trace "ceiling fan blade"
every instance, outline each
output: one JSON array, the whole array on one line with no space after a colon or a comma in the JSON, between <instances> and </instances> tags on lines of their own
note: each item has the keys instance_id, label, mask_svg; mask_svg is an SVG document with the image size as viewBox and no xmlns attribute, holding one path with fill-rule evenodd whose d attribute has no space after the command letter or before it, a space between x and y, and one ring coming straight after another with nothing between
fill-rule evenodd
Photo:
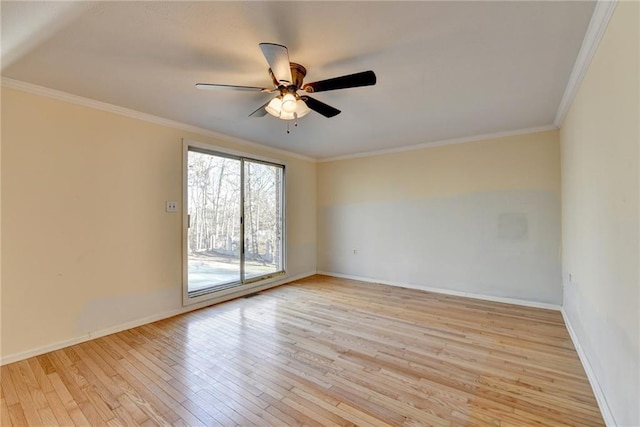
<instances>
[{"instance_id":1,"label":"ceiling fan blade","mask_svg":"<svg viewBox=\"0 0 640 427\"><path fill-rule=\"evenodd\" d=\"M247 91L266 92L270 93L274 90L272 89L258 87L246 86L230 85L218 84L198 83L194 86L199 89L210 90L224 90Z\"/></svg>"},{"instance_id":2,"label":"ceiling fan blade","mask_svg":"<svg viewBox=\"0 0 640 427\"><path fill-rule=\"evenodd\" d=\"M342 89L356 87L375 85L377 80L374 72L370 70L368 71L362 72L310 83L305 84L302 89L309 93Z\"/></svg>"},{"instance_id":3,"label":"ceiling fan blade","mask_svg":"<svg viewBox=\"0 0 640 427\"><path fill-rule=\"evenodd\" d=\"M266 115L267 113L266 109L264 108L272 101L270 100L268 101L253 112L248 116L251 117L262 117Z\"/></svg>"},{"instance_id":4,"label":"ceiling fan blade","mask_svg":"<svg viewBox=\"0 0 640 427\"><path fill-rule=\"evenodd\" d=\"M311 109L328 118L330 118L340 114L341 111L329 105L308 96L302 96L301 98L307 105Z\"/></svg>"},{"instance_id":5,"label":"ceiling fan blade","mask_svg":"<svg viewBox=\"0 0 640 427\"><path fill-rule=\"evenodd\" d=\"M260 43L259 45L270 67L273 74L278 82L285 86L291 85L293 80L291 73L288 51L286 47L282 45L270 43Z\"/></svg>"}]
</instances>

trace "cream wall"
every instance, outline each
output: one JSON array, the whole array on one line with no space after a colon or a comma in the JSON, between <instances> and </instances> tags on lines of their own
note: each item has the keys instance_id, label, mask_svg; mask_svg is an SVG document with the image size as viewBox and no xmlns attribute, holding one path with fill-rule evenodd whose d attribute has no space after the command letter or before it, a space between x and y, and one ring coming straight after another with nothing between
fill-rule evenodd
<instances>
[{"instance_id":1,"label":"cream wall","mask_svg":"<svg viewBox=\"0 0 640 427\"><path fill-rule=\"evenodd\" d=\"M640 299L639 263L640 255L639 166L640 146L639 37L640 8L638 2L619 2L561 130L562 164L562 215L564 306L565 315L587 359L596 381L596 391L601 391L606 402L603 411L606 418L620 426L640 426L640 329L639 325Z\"/></svg>"},{"instance_id":2,"label":"cream wall","mask_svg":"<svg viewBox=\"0 0 640 427\"><path fill-rule=\"evenodd\" d=\"M315 203L316 176L314 162L224 141L82 106L10 89L3 89L2 94L2 356L4 360L58 343L70 342L99 331L181 310L181 214L165 212L165 200L182 200L182 139L186 138L281 160L287 165L287 255L289 276L311 274L316 270Z\"/></svg>"},{"instance_id":3,"label":"cream wall","mask_svg":"<svg viewBox=\"0 0 640 427\"><path fill-rule=\"evenodd\" d=\"M557 305L561 304L560 227L560 171L558 131L550 131L461 144L436 147L318 164L318 270L329 273L421 288L436 288L479 296L508 298Z\"/></svg>"}]
</instances>

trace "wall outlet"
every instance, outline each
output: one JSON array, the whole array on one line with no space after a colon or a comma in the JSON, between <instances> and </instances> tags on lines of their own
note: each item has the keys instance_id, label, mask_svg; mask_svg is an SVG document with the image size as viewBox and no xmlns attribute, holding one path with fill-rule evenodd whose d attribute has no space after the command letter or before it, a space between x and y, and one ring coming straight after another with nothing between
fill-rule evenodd
<instances>
[{"instance_id":1,"label":"wall outlet","mask_svg":"<svg viewBox=\"0 0 640 427\"><path fill-rule=\"evenodd\" d=\"M178 210L178 205L176 201L166 201L166 212L177 212Z\"/></svg>"},{"instance_id":2,"label":"wall outlet","mask_svg":"<svg viewBox=\"0 0 640 427\"><path fill-rule=\"evenodd\" d=\"M354 255L357 255L357 249L353 249L352 252Z\"/></svg>"}]
</instances>

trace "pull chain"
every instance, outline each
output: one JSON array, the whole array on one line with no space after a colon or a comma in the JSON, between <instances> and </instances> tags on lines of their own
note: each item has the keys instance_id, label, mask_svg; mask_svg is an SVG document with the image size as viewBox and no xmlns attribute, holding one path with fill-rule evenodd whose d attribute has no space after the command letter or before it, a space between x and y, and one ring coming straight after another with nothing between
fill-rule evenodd
<instances>
[{"instance_id":1,"label":"pull chain","mask_svg":"<svg viewBox=\"0 0 640 427\"><path fill-rule=\"evenodd\" d=\"M296 112L294 112L294 127L298 127L298 116ZM286 133L288 134L292 133L290 131L290 120L287 120L287 124Z\"/></svg>"}]
</instances>

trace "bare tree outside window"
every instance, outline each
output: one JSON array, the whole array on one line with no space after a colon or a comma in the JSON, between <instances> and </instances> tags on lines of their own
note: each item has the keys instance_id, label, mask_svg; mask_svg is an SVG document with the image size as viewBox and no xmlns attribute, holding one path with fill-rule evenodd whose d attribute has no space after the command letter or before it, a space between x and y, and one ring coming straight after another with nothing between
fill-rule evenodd
<instances>
[{"instance_id":1,"label":"bare tree outside window","mask_svg":"<svg viewBox=\"0 0 640 427\"><path fill-rule=\"evenodd\" d=\"M283 167L247 159L226 157L204 152L189 150L188 155L187 187L189 224L187 242L188 272L188 293L199 292L226 288L283 270L282 249L282 201Z\"/></svg>"},{"instance_id":2,"label":"bare tree outside window","mask_svg":"<svg viewBox=\"0 0 640 427\"><path fill-rule=\"evenodd\" d=\"M245 206L244 210L245 226L245 277L249 278L280 270L282 265L281 258L280 244L282 238L280 225L282 220L281 215L281 192L282 168L271 165L245 161Z\"/></svg>"}]
</instances>

